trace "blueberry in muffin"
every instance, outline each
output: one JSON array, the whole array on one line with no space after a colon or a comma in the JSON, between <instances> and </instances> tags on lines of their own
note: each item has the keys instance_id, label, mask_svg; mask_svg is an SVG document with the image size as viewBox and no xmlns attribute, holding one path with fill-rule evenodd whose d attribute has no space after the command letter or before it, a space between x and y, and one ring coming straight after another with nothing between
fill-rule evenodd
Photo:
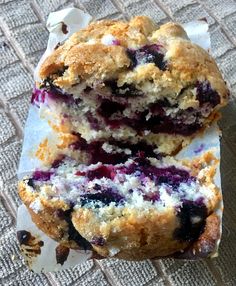
<instances>
[{"instance_id":1,"label":"blueberry in muffin","mask_svg":"<svg viewBox=\"0 0 236 286\"><path fill-rule=\"evenodd\" d=\"M219 108L226 104L228 96L228 90L215 62L207 52L195 44L191 43L182 27L178 24L170 23L157 27L153 21L147 17L139 16L127 22L107 20L92 23L86 28L73 35L50 55L41 66L40 73L42 81L38 82L32 97L32 103L38 106L42 114L51 114L53 123L60 131L79 134L89 144L94 142L121 141L130 145L143 142L154 147L156 154L163 153L167 155L175 153L212 122L218 119Z\"/></svg>"},{"instance_id":2,"label":"blueberry in muffin","mask_svg":"<svg viewBox=\"0 0 236 286\"><path fill-rule=\"evenodd\" d=\"M69 157L62 159L58 164L45 169L37 170L30 176L19 183L19 193L22 200L28 208L34 222L48 235L66 246L82 249L93 249L102 256L136 260L158 257L169 256L192 247L203 256L208 256L213 251L220 234L219 222L215 214L221 200L221 195L213 180L218 162L210 151L193 161L177 160L167 157L160 160L141 156L128 159L126 162L118 164L107 164L99 163L87 165L81 164ZM212 244L212 236L206 235L210 227L216 238ZM211 249L204 252L198 245L200 243Z\"/></svg>"},{"instance_id":3,"label":"blueberry in muffin","mask_svg":"<svg viewBox=\"0 0 236 286\"><path fill-rule=\"evenodd\" d=\"M184 30L179 24L168 23L158 27L148 17L138 16L127 22L107 20L92 23L86 28L76 33L61 45L45 60L40 69L41 82L37 82L30 102L37 107L42 117L46 118L60 139L56 144L50 144L47 138L40 145L35 155L45 165L19 182L19 193L22 200L29 210L33 220L42 231L65 246L77 249L94 249L100 256L136 260L160 257L207 257L216 251L220 235L220 218L217 213L221 209L222 199L220 191L214 182L214 178L219 162L213 155L213 150L204 153L196 159L178 160L173 156L194 138L202 134L207 127L219 118L219 109L227 103L228 90L214 60L205 50L190 42Z\"/></svg>"}]
</instances>

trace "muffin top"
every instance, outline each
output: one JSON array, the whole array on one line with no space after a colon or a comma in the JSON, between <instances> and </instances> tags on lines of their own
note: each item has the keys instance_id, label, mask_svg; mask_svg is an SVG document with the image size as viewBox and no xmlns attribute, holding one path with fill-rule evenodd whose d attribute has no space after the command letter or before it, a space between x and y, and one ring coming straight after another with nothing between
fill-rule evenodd
<instances>
[{"instance_id":1,"label":"muffin top","mask_svg":"<svg viewBox=\"0 0 236 286\"><path fill-rule=\"evenodd\" d=\"M104 20L96 22L92 22L88 27L75 33L62 45L56 48L52 54L45 60L40 69L40 77L43 82L47 81L65 90L82 83L93 88L104 84L110 80L116 80L118 86L122 86L126 84L131 84L140 89L155 91L165 89L168 96L176 98L184 88L202 88L199 83L205 82L204 87L217 92L220 97L220 105L224 105L228 96L228 90L217 66L213 58L204 50L196 44L191 43L181 25L174 23L167 23L159 27L149 18L144 16L138 16L133 18L128 22L109 20ZM203 90L202 93L212 94L207 90Z\"/></svg>"}]
</instances>

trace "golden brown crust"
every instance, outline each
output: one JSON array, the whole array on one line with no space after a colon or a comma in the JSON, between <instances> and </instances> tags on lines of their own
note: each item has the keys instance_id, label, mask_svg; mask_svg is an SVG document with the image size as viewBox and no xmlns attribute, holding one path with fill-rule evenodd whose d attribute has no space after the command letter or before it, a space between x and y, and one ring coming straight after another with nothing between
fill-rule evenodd
<instances>
[{"instance_id":1,"label":"golden brown crust","mask_svg":"<svg viewBox=\"0 0 236 286\"><path fill-rule=\"evenodd\" d=\"M119 225L115 224L115 228L121 231L116 235L110 236L106 247L94 246L93 247L101 256L106 257L111 255L112 251L119 249L118 253L114 255L116 258L128 260L136 260L153 259L171 256L176 258L189 259L195 259L208 257L214 254L217 249L217 245L220 238L221 228L221 224L219 216L214 213L209 215L206 219L206 224L203 232L197 240L196 242L192 243L175 240L173 234L179 225L179 221L177 219L175 214L170 212L168 215L161 215L155 212L147 217L139 218L139 220L134 219L136 214L132 213L129 217L125 217ZM81 216L78 212L73 214L73 224L77 227L82 235L84 230L84 236L92 238L85 226L91 222L90 214L81 211ZM100 232L96 228L95 233L102 235L109 235L109 231L113 227L109 225L109 228ZM132 241L132 245L128 246L129 241Z\"/></svg>"},{"instance_id":2,"label":"golden brown crust","mask_svg":"<svg viewBox=\"0 0 236 286\"><path fill-rule=\"evenodd\" d=\"M58 211L65 211L69 209L69 205L62 201L55 201L53 204L52 201L48 201L40 196L41 211L35 212L30 206L38 197L38 193L28 191L25 182L21 181L18 186L18 192L21 199L24 203L29 211L30 214L33 221L38 227L40 229L50 237L55 240L59 242L63 245L72 248L78 248L77 243L73 241L68 239L68 224L65 219L61 218L57 215Z\"/></svg>"},{"instance_id":3,"label":"golden brown crust","mask_svg":"<svg viewBox=\"0 0 236 286\"><path fill-rule=\"evenodd\" d=\"M216 214L212 214L207 218L206 223L205 229L203 233L199 238L195 244L194 242L193 248L193 252L195 252L197 256L208 256L213 253L216 248L217 243L220 237L221 230L220 232L221 227L220 225L221 223L220 218Z\"/></svg>"},{"instance_id":4,"label":"golden brown crust","mask_svg":"<svg viewBox=\"0 0 236 286\"><path fill-rule=\"evenodd\" d=\"M93 245L94 250L100 255L105 257L110 256L130 260L138 260L173 255L184 258L185 257L193 258L196 256L206 256L212 252L215 248L220 235L220 218L214 213L219 209L222 198L221 193L214 183L214 175L219 162L210 151L194 160L185 160L181 162L191 169L191 175L197 176L201 183L207 187L210 195L208 199L206 225L204 231L196 242L192 243L185 241L178 240L174 236L175 231L180 227L180 221L174 208L170 207L162 212L155 208L145 209L142 212L138 209L126 207L119 213L114 216L115 210L111 207L106 211L110 218L108 222L104 223L94 210L82 207L71 210L71 216L72 222L76 230L88 241L93 241L94 237L101 237L105 239L106 243L102 246ZM57 215L58 211L66 211L71 207L62 200L55 200L46 198L41 192L37 192L27 185L27 182L22 181L19 185L19 193L22 200L29 210L33 220L42 231L65 246L73 248L79 248L76 243L68 239L68 225L66 220ZM31 205L38 198L42 206L40 211L35 212ZM173 164L170 157L165 159L170 164ZM202 177L199 173L207 166Z\"/></svg>"},{"instance_id":5,"label":"golden brown crust","mask_svg":"<svg viewBox=\"0 0 236 286\"><path fill-rule=\"evenodd\" d=\"M197 81L201 81L208 80L211 84L212 88L220 94L222 99L222 103L226 101L228 95L228 91L225 85L225 83L216 64L214 60L205 50L200 47L194 45L188 41L184 41L181 39L169 42L167 56L170 60L171 72L171 76L172 80L177 80L183 82L187 85Z\"/></svg>"},{"instance_id":6,"label":"golden brown crust","mask_svg":"<svg viewBox=\"0 0 236 286\"><path fill-rule=\"evenodd\" d=\"M110 223L103 227L96 219L92 212L88 210L80 209L73 213L72 220L75 227L80 233L83 236L90 240L92 240L94 234L99 235L106 238L106 246L101 247L93 245L93 248L101 255L105 257L112 256L122 259L131 260L141 260L158 256L165 256L176 252L177 250L186 248L188 244L187 242L181 242L173 238L174 230L179 227L179 222L173 209L167 213L161 214L154 210L142 215L138 212L127 209L122 213L122 217L115 219ZM93 229L93 233L91 233L91 229Z\"/></svg>"},{"instance_id":7,"label":"golden brown crust","mask_svg":"<svg viewBox=\"0 0 236 286\"><path fill-rule=\"evenodd\" d=\"M170 22L160 26L157 30L153 32L152 37L153 42L155 40L157 41L161 39L162 39L164 42L167 37L167 34L169 38L173 37L174 38L178 38L188 39L188 37L185 31L182 27L182 26L176 23Z\"/></svg>"},{"instance_id":8,"label":"golden brown crust","mask_svg":"<svg viewBox=\"0 0 236 286\"><path fill-rule=\"evenodd\" d=\"M211 56L203 49L189 41L185 32L179 24L173 23L167 23L158 28L148 17L140 16L132 18L130 22L107 20L92 23L86 28L74 34L60 47L53 52L45 61L42 65L40 71L40 75L42 79L50 77L54 80L54 83L62 88L68 88L84 79L89 84L95 84L108 78L116 78L120 84L128 83L139 84L146 80L153 80L154 83L161 88L169 89L172 93L177 94L182 89L196 83L196 81L201 81L208 80L213 88L218 92L221 98L221 104L224 104L228 95L228 90L215 62ZM164 72L152 63L139 66L133 70L129 70L130 60L126 53L127 48L132 49L136 49L149 44L160 44L166 52L165 58L168 63L168 69ZM118 44L114 45L107 45L102 42L102 38L108 35L112 35L116 40ZM57 75L57 71L65 71L63 75Z\"/></svg>"},{"instance_id":9,"label":"golden brown crust","mask_svg":"<svg viewBox=\"0 0 236 286\"><path fill-rule=\"evenodd\" d=\"M143 215L127 208L123 212L122 216L114 220L111 224L101 227L100 223L91 211L82 208L72 212L72 222L78 232L88 240L92 240L95 233L97 237L101 236L107 238L105 247L93 246L94 250L102 256L106 257L111 255L121 259L132 260L152 259L169 256L173 256L177 258L194 259L211 255L216 250L218 241L220 237L220 230L221 224L219 216L214 213L210 214L206 219L206 224L203 232L200 236L197 241L192 244L174 239L173 234L179 226L179 221L173 209L168 212L161 214L154 210ZM75 249L79 248L78 244L72 240L68 240L68 223L57 215L58 211L66 211L70 207L61 201L54 202L41 199L42 211L35 213L30 206L38 196L34 193L27 191L25 183L21 182L19 185L19 194L22 200L27 207L34 222L39 228L49 236L64 246ZM220 202L219 198L215 201L216 205ZM117 248L119 251L113 255ZM112 232L115 228L116 232ZM93 230L91 233L91 226Z\"/></svg>"},{"instance_id":10,"label":"golden brown crust","mask_svg":"<svg viewBox=\"0 0 236 286\"><path fill-rule=\"evenodd\" d=\"M42 141L39 145L34 155L36 158L43 162L44 165L49 166L57 159L58 159L65 155L73 158L76 160L83 162L87 162L85 157L82 153L78 151L74 151L74 152L69 148L70 144L71 144L77 141L78 139L77 137L69 133L58 133L58 142L55 144L56 139L54 137L52 141L47 138Z\"/></svg>"},{"instance_id":11,"label":"golden brown crust","mask_svg":"<svg viewBox=\"0 0 236 286\"><path fill-rule=\"evenodd\" d=\"M120 57L120 63L118 58L117 61L117 67L122 66L122 62L129 65L129 61L122 48L127 46L132 43L136 45L144 45L147 41L147 37L155 28L155 24L147 17L140 16L136 17L128 23L112 20L105 20L91 23L88 27L72 35L69 40L67 40L65 44L54 51L46 60L41 67L40 72L40 77L45 78L59 70L64 66L67 66L66 63L70 63L75 66L82 67L82 74L85 74L86 68L82 66L93 62L95 59L98 60L96 68L105 70L108 74L110 71L109 64L108 66L103 57L107 58L106 52L111 52L115 57ZM110 49L99 43L103 36L109 34L115 35L120 42L122 46L114 46ZM94 44L85 44L92 39L99 42ZM73 74L76 78L80 73L76 67L78 74ZM82 59L79 59L77 52L82 55ZM110 67L114 70L114 64ZM91 68L87 71L91 72ZM118 55L115 55L116 51Z\"/></svg>"},{"instance_id":12,"label":"golden brown crust","mask_svg":"<svg viewBox=\"0 0 236 286\"><path fill-rule=\"evenodd\" d=\"M208 216L206 220L206 224L203 232L195 243L194 243L188 248L183 252L178 252L173 255L175 258L184 259L196 259L209 257L213 257L218 254L217 253L217 248L221 235L221 220L219 216L214 213L209 216Z\"/></svg>"},{"instance_id":13,"label":"golden brown crust","mask_svg":"<svg viewBox=\"0 0 236 286\"><path fill-rule=\"evenodd\" d=\"M92 246L100 255L105 257L109 256L113 256L112 251L120 250L114 256L121 259L132 260L137 260L148 259L172 255L181 250L186 254L190 251L195 252L201 256L206 255L207 247L212 249L215 245L219 237L220 225L219 217L214 214L215 210L219 208L222 196L219 190L213 182L217 166L219 162L215 157L212 152L207 152L202 156L190 161L186 159L185 163L191 170L191 175L196 176L204 167L208 166L207 170L204 175L203 179L199 178L202 184L207 185L212 196L208 203L208 216L206 219L206 225L203 233L194 244L186 241L176 240L174 236L175 230L179 228L180 221L177 217L174 209L170 209L162 213L154 209L141 213L137 210L127 208L122 211L122 215L115 218L108 223L101 225L100 219L98 219L93 210L81 208L74 211L72 215L72 221L75 227L82 236L91 241L94 236L106 238L106 246Z\"/></svg>"}]
</instances>

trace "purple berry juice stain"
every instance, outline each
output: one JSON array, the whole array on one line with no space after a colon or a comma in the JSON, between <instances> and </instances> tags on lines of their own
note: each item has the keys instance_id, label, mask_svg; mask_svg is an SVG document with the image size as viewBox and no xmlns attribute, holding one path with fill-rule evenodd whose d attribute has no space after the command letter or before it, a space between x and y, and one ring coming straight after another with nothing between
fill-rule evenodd
<instances>
[{"instance_id":1,"label":"purple berry juice stain","mask_svg":"<svg viewBox=\"0 0 236 286\"><path fill-rule=\"evenodd\" d=\"M195 149L194 152L196 154L200 153L204 150L205 146L205 144L201 143L198 148Z\"/></svg>"}]
</instances>

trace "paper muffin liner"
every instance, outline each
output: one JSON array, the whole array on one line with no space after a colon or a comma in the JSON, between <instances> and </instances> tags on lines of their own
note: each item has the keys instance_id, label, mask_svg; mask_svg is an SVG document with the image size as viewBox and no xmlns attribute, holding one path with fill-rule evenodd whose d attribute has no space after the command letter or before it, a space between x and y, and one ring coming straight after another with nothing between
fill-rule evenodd
<instances>
[{"instance_id":1,"label":"paper muffin liner","mask_svg":"<svg viewBox=\"0 0 236 286\"><path fill-rule=\"evenodd\" d=\"M81 250L65 249L57 242L51 239L45 234L32 222L30 214L25 206L21 205L18 210L17 217L17 236L21 247L22 253L30 269L36 272L43 272L56 271L68 268L92 258L97 258L96 253L90 250L85 251ZM30 105L28 116L25 127L23 146L17 175L20 181L24 176L29 175L36 169L42 167L42 162L36 158L35 153L40 143L46 139L52 144L56 144L59 139L58 135L51 128L45 119L40 118L39 110L36 106ZM91 16L76 8L69 8L56 12L50 13L47 22L47 27L50 33L47 48L39 62L35 70L34 77L36 82L41 81L38 72L41 64L57 45L62 43L76 31L87 26L92 18ZM213 152L215 157L220 160L220 131L215 123L201 135L193 140L190 145L181 150L176 156L177 159L193 159L209 151ZM210 37L208 31L208 25L205 18L182 25L191 41L202 47L208 51L210 50ZM221 192L220 166L218 164L218 168L214 178L215 183ZM221 238L219 238L211 255L212 257L217 255L218 247ZM223 201L216 212L222 222L222 217ZM197 258L190 254L187 258Z\"/></svg>"}]
</instances>

